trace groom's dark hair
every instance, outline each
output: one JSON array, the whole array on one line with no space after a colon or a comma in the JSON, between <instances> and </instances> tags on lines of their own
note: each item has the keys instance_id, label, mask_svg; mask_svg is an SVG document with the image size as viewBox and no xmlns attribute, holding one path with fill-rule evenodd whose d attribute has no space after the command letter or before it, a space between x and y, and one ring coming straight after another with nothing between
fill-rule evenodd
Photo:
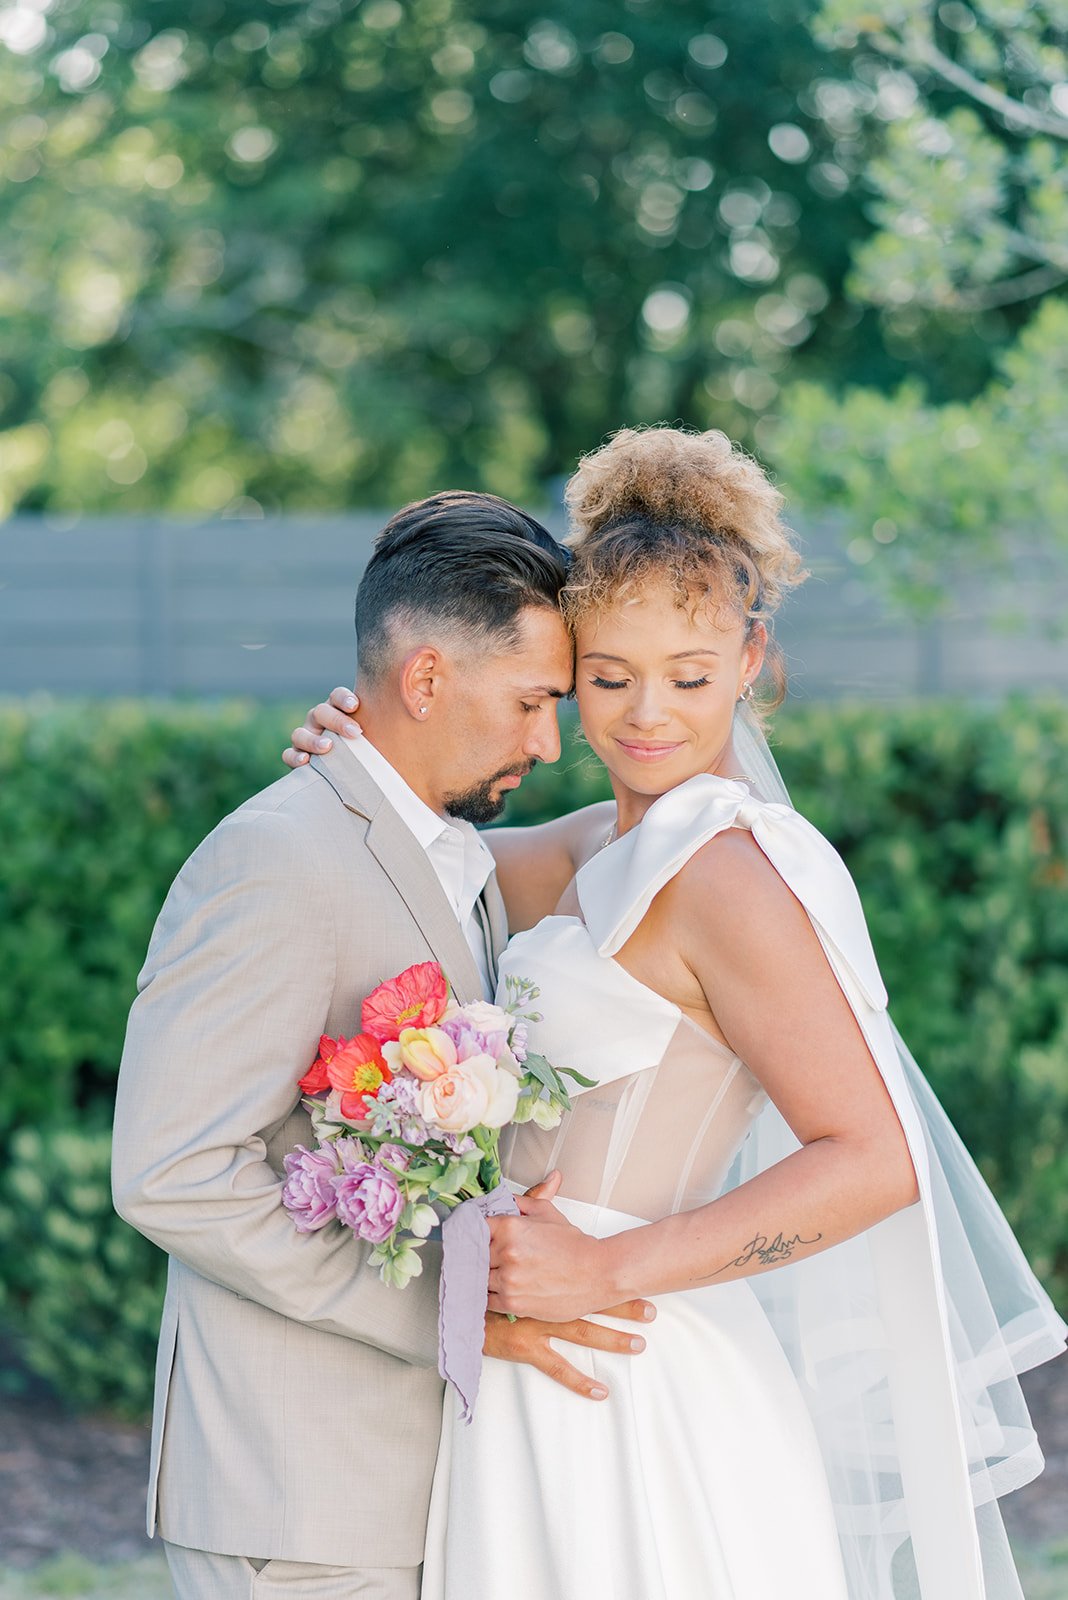
<instances>
[{"instance_id":1,"label":"groom's dark hair","mask_svg":"<svg viewBox=\"0 0 1068 1600\"><path fill-rule=\"evenodd\" d=\"M360 674L374 682L389 666L393 628L429 624L460 632L471 640L473 654L481 648L505 651L519 644L519 614L530 606L558 608L571 554L537 521L498 496L450 490L409 505L395 514L380 532L357 592L355 614Z\"/></svg>"}]
</instances>

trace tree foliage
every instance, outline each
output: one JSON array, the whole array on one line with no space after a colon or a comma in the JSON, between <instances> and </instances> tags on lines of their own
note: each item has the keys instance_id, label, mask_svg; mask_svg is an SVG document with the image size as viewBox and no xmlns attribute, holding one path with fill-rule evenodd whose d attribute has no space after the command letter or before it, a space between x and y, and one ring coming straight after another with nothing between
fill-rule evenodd
<instances>
[{"instance_id":1,"label":"tree foliage","mask_svg":"<svg viewBox=\"0 0 1068 1600\"><path fill-rule=\"evenodd\" d=\"M867 230L846 169L857 153L821 86L827 62L806 28L810 0L772 0L772 4L584 0L538 9L507 0L0 0L0 143L6 180L0 200L0 308L7 318L7 371L0 381L0 511L16 506L256 514L261 509L393 502L451 481L533 498L611 426L678 416L750 438L793 371L858 379L883 361L876 317L863 318L841 295L850 242Z\"/></svg>"},{"instance_id":2,"label":"tree foliage","mask_svg":"<svg viewBox=\"0 0 1068 1600\"><path fill-rule=\"evenodd\" d=\"M1068 366L1068 305L1061 290L1068 279L1068 14L1063 5L992 0L980 6L898 0L876 12L863 0L826 0L817 27L826 44L846 49L852 84L862 86L874 60L896 71L898 111L865 169L877 231L857 248L849 287L859 297L881 308L889 344L949 340L971 349L983 333L990 335L994 372L973 396L951 400L914 379L891 393L851 388L839 395L802 383L788 395L773 453L805 506L840 508L855 557L905 603L929 607L944 599L957 573L1024 555L1062 572L1068 499L1068 417L1062 401Z\"/></svg>"}]
</instances>

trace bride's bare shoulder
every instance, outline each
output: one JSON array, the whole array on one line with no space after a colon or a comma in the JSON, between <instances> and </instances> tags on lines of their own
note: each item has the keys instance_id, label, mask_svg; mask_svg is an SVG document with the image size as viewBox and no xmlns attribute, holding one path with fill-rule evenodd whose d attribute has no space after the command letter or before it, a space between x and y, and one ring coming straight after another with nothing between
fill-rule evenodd
<instances>
[{"instance_id":1,"label":"bride's bare shoulder","mask_svg":"<svg viewBox=\"0 0 1068 1600\"><path fill-rule=\"evenodd\" d=\"M729 826L691 855L673 882L681 910L685 911L692 924L714 929L718 936L732 938L743 925L767 929L769 922L785 918L792 923L797 913L806 921L802 906L748 829Z\"/></svg>"}]
</instances>

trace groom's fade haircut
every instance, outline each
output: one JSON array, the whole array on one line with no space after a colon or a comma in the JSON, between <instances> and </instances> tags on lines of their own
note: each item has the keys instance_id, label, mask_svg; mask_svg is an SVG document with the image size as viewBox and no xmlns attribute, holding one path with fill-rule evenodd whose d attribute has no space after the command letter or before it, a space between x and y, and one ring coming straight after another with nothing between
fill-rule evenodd
<instances>
[{"instance_id":1,"label":"groom's fade haircut","mask_svg":"<svg viewBox=\"0 0 1068 1600\"><path fill-rule=\"evenodd\" d=\"M408 505L394 515L380 533L356 594L355 618L360 675L374 682L389 669L398 639L424 632L461 638L472 654L505 653L520 643L519 615L531 606L558 609L571 555L539 522L506 501L492 494L448 491Z\"/></svg>"}]
</instances>

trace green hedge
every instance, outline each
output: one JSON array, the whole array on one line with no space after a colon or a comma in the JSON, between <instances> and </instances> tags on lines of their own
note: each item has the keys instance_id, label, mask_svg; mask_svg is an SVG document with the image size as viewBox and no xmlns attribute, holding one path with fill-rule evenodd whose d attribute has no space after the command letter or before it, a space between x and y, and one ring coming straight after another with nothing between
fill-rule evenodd
<instances>
[{"instance_id":1,"label":"green hedge","mask_svg":"<svg viewBox=\"0 0 1068 1600\"><path fill-rule=\"evenodd\" d=\"M780 714L776 749L796 802L839 846L858 878L898 1023L1005 1208L1037 1269L1063 1306L1068 1292L1068 710L1029 703L993 710L951 705L898 708L789 707ZM128 1008L155 913L183 858L222 815L281 772L278 757L297 708L243 704L215 706L103 702L59 708L43 703L0 707L0 1129L9 1150L15 1129L68 1123L71 1110L95 1125L107 1116ZM6 1262L15 1240L23 1240L23 1269L8 1299L7 1320L29 1330L37 1297L65 1271L18 1173L35 1163L23 1148L0 1179L0 1242ZM558 768L537 770L512 800L511 820L533 820L606 793L603 773L591 756L574 743ZM48 1214L77 1210L62 1184L49 1184ZM93 1385L70 1370L67 1386L88 1398ZM63 1376L59 1354L40 1358L51 1376ZM47 1302L56 1317L61 1297Z\"/></svg>"},{"instance_id":2,"label":"green hedge","mask_svg":"<svg viewBox=\"0 0 1068 1600\"><path fill-rule=\"evenodd\" d=\"M110 1131L41 1130L24 1127L12 1139L0 1192L0 1256L5 1264L0 1286L0 1313L15 1329L29 1365L75 1405L90 1408L105 1406L119 1416L139 1417L149 1410L165 1274L165 1257L112 1211L110 1189Z\"/></svg>"}]
</instances>

